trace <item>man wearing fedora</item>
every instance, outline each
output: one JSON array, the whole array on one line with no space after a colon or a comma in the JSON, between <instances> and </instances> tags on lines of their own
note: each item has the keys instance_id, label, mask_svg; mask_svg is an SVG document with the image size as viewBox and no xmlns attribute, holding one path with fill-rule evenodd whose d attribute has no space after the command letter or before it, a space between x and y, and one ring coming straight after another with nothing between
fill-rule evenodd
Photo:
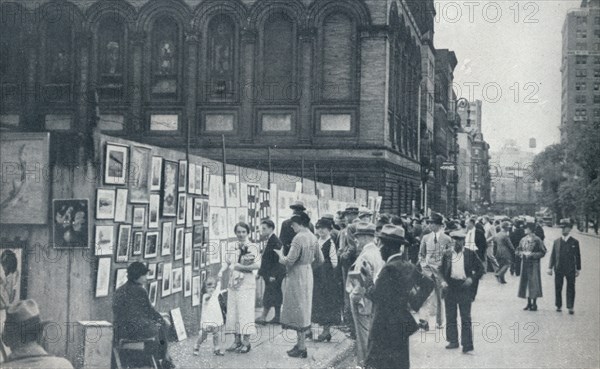
<instances>
[{"instance_id":1,"label":"man wearing fedora","mask_svg":"<svg viewBox=\"0 0 600 369\"><path fill-rule=\"evenodd\" d=\"M63 358L52 356L46 352L39 342L43 334L43 324L40 318L40 312L37 304L34 300L26 299L18 302L7 308L7 316L2 337L3 342L12 350L7 361L3 362L0 366L7 369L35 369L39 368L50 369L73 369L72 364L67 360Z\"/></svg>"},{"instance_id":2,"label":"man wearing fedora","mask_svg":"<svg viewBox=\"0 0 600 369\"><path fill-rule=\"evenodd\" d=\"M356 225L355 235L357 242L357 251L359 254L355 262L351 267L347 277L346 291L349 295L350 301L351 311L354 323L357 340L357 349L358 365L363 367L366 354L368 339L372 318L372 303L370 299L365 296L365 289L366 285L373 285L376 280L379 273L385 264L381 256L379 249L374 243L375 231L375 225L367 222L361 222Z\"/></svg>"},{"instance_id":3,"label":"man wearing fedora","mask_svg":"<svg viewBox=\"0 0 600 369\"><path fill-rule=\"evenodd\" d=\"M448 349L454 349L459 347L458 333L457 312L460 311L461 321L461 341L463 348L463 352L466 353L474 349L473 342L471 311L471 306L476 294L476 282L484 275L484 267L481 261L475 252L464 247L466 233L462 230L451 232L451 236L454 241L453 247L445 251L442 262L441 271L447 287L445 295L446 327L446 338L449 343L446 347Z\"/></svg>"},{"instance_id":4,"label":"man wearing fedora","mask_svg":"<svg viewBox=\"0 0 600 369\"><path fill-rule=\"evenodd\" d=\"M145 351L159 360L162 369L170 369L175 367L168 353L167 341L169 324L158 311L153 308L150 302L147 291L144 287L147 282L147 275L149 270L144 263L135 261L127 267L127 282L115 291L113 302L113 320L115 339L145 340L155 338L154 342L146 344Z\"/></svg>"},{"instance_id":5,"label":"man wearing fedora","mask_svg":"<svg viewBox=\"0 0 600 369\"><path fill-rule=\"evenodd\" d=\"M283 246L283 250L284 256L287 256L291 246L292 241L296 234L292 227L291 218L283 222L280 230L280 234L279 238ZM295 201L289 206L293 211L293 215L299 215L306 211L303 201ZM310 231L314 234L314 227L312 223L309 223L309 227Z\"/></svg>"},{"instance_id":6,"label":"man wearing fedora","mask_svg":"<svg viewBox=\"0 0 600 369\"><path fill-rule=\"evenodd\" d=\"M560 222L562 229L562 236L554 241L549 266L548 274L552 276L553 270L555 275L555 305L558 312L562 312L562 289L565 278L567 282L566 294L567 298L567 308L570 314L574 314L575 286L576 279L579 275L581 270L581 260L579 242L570 235L574 224L568 219L564 219Z\"/></svg>"},{"instance_id":7,"label":"man wearing fedora","mask_svg":"<svg viewBox=\"0 0 600 369\"><path fill-rule=\"evenodd\" d=\"M422 237L419 254L419 260L423 273L434 281L435 285L435 293L430 296L426 303L427 306L426 311L431 315L435 315L438 329L443 326L442 307L442 284L443 280L440 273L440 269L444 252L452 247L452 241L450 237L444 233L443 226L443 218L441 214L436 213L432 213L429 221L430 233Z\"/></svg>"},{"instance_id":8,"label":"man wearing fedora","mask_svg":"<svg viewBox=\"0 0 600 369\"><path fill-rule=\"evenodd\" d=\"M367 368L380 369L394 368L399 369L410 367L409 348L409 337L422 327L415 321L410 309L418 311L425 300L431 293L434 287L433 281L420 273L415 265L408 261L405 254L406 250L405 232L403 227L388 224L383 226L378 236L381 247L380 254L385 263L376 280L374 286L367 286L365 295L373 302L373 318L368 340L368 344L365 364Z\"/></svg>"}]
</instances>

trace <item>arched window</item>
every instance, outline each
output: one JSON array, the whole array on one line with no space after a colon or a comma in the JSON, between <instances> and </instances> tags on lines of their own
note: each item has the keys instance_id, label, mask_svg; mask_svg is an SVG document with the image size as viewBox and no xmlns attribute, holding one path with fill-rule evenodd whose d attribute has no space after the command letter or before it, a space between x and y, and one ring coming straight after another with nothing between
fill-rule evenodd
<instances>
[{"instance_id":1,"label":"arched window","mask_svg":"<svg viewBox=\"0 0 600 369\"><path fill-rule=\"evenodd\" d=\"M127 38L127 28L122 19L112 15L103 17L100 21L98 29L96 48L97 81L99 98L103 101L116 101L121 100L124 96L126 82Z\"/></svg>"},{"instance_id":2,"label":"arched window","mask_svg":"<svg viewBox=\"0 0 600 369\"><path fill-rule=\"evenodd\" d=\"M44 97L47 102L55 103L60 102L66 103L70 102L74 99L73 92L73 86L75 69L73 33L71 22L66 18L60 20L50 19L45 23L45 36L43 40L43 50L42 55L44 62L43 66L45 88Z\"/></svg>"},{"instance_id":3,"label":"arched window","mask_svg":"<svg viewBox=\"0 0 600 369\"><path fill-rule=\"evenodd\" d=\"M232 98L234 93L236 50L236 29L234 24L230 17L220 15L212 19L208 27L208 69L210 85L209 93L210 97L219 98Z\"/></svg>"},{"instance_id":4,"label":"arched window","mask_svg":"<svg viewBox=\"0 0 600 369\"><path fill-rule=\"evenodd\" d=\"M294 55L296 55L296 46L295 25L292 19L287 15L283 13L275 13L268 18L264 24L262 54L262 75L263 87L261 97L267 100L276 101L295 100L296 96L294 83L295 81L295 70Z\"/></svg>"},{"instance_id":5,"label":"arched window","mask_svg":"<svg viewBox=\"0 0 600 369\"><path fill-rule=\"evenodd\" d=\"M354 98L354 86L356 69L355 64L354 46L356 37L355 32L355 26L353 20L343 13L335 12L325 18L323 23L322 50L323 55L322 64L322 98L325 100L350 100Z\"/></svg>"},{"instance_id":6,"label":"arched window","mask_svg":"<svg viewBox=\"0 0 600 369\"><path fill-rule=\"evenodd\" d=\"M159 98L176 99L180 88L179 77L180 73L181 53L181 31L175 19L169 16L162 16L154 21L151 32L152 61L151 64L151 95L154 99Z\"/></svg>"}]
</instances>

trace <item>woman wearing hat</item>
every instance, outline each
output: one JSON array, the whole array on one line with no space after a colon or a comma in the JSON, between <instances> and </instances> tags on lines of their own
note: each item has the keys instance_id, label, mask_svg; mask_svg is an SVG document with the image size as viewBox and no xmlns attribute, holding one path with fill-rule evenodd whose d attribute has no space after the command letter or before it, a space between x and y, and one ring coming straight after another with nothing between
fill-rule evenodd
<instances>
[{"instance_id":1,"label":"woman wearing hat","mask_svg":"<svg viewBox=\"0 0 600 369\"><path fill-rule=\"evenodd\" d=\"M542 240L534 233L536 229L536 223L530 222L526 224L525 232L526 236L522 238L515 254L521 258L521 274L518 297L523 298L527 298L528 302L524 310L537 311L537 306L536 299L542 297L542 287L540 263L540 259L543 258L547 251Z\"/></svg>"},{"instance_id":2,"label":"woman wearing hat","mask_svg":"<svg viewBox=\"0 0 600 369\"><path fill-rule=\"evenodd\" d=\"M331 237L332 223L329 219L322 218L315 225L316 233L319 237L318 242L322 253L324 257L324 263L313 268L314 283L313 292L312 315L312 322L323 326L323 332L317 337L316 341L320 342L325 341L330 341L332 337L330 331L331 326L340 324L341 318L341 302L339 290L339 279L336 271L338 260L335 245Z\"/></svg>"},{"instance_id":3,"label":"woman wearing hat","mask_svg":"<svg viewBox=\"0 0 600 369\"><path fill-rule=\"evenodd\" d=\"M297 343L292 350L287 352L290 357L304 358L308 357L305 341L305 333L311 329L313 286L313 273L311 265L315 262L320 265L325 261L316 237L309 230L310 219L306 213L295 214L291 219L291 226L297 234L292 241L288 255L284 255L282 250L273 250L279 255L279 262L287 267L287 273L283 287L284 293L281 317L281 323L284 329L291 329L297 332Z\"/></svg>"}]
</instances>

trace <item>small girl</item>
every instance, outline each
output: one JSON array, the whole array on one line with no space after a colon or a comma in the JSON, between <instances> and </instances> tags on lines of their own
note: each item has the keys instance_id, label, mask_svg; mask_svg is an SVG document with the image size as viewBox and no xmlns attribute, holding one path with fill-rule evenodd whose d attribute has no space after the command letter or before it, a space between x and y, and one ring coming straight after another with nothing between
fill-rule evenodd
<instances>
[{"instance_id":1,"label":"small girl","mask_svg":"<svg viewBox=\"0 0 600 369\"><path fill-rule=\"evenodd\" d=\"M204 290L205 292L202 297L201 322L200 321L201 328L198 339L194 348L194 355L198 357L199 353L200 345L206 340L209 333L213 334L214 355L219 356L224 356L220 349L221 331L224 324L223 315L219 301L220 284L214 277L210 277L205 281Z\"/></svg>"}]
</instances>

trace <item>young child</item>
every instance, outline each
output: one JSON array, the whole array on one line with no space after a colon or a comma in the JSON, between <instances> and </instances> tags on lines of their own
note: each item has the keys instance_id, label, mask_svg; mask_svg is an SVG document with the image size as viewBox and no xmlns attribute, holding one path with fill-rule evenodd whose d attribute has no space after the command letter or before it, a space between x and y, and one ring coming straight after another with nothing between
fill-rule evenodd
<instances>
[{"instance_id":1,"label":"young child","mask_svg":"<svg viewBox=\"0 0 600 369\"><path fill-rule=\"evenodd\" d=\"M224 356L220 349L221 332L224 324L223 315L219 302L220 284L215 278L209 277L205 282L204 288L205 292L202 297L201 326L199 337L194 348L194 355L198 357L200 346L207 338L209 333L213 334L214 355L219 356Z\"/></svg>"}]
</instances>

